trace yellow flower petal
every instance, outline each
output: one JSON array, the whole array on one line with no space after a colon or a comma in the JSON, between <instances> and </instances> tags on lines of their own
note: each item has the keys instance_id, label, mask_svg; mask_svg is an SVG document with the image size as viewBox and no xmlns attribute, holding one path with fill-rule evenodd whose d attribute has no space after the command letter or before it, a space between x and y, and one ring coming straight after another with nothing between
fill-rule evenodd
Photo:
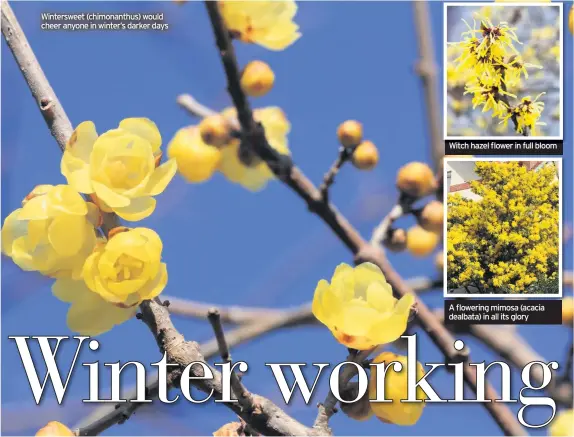
<instances>
[{"instance_id":1,"label":"yellow flower petal","mask_svg":"<svg viewBox=\"0 0 574 437\"><path fill-rule=\"evenodd\" d=\"M393 296L392 290L389 284L385 282L376 281L369 285L366 292L366 300L369 305L380 312L389 312L393 310L397 301Z\"/></svg>"},{"instance_id":2,"label":"yellow flower petal","mask_svg":"<svg viewBox=\"0 0 574 437\"><path fill-rule=\"evenodd\" d=\"M46 436L46 437L50 436L55 437L55 436L62 437L75 436L75 434L67 427L63 424L59 422L55 421L51 421L38 431L34 436Z\"/></svg>"},{"instance_id":3,"label":"yellow flower petal","mask_svg":"<svg viewBox=\"0 0 574 437\"><path fill-rule=\"evenodd\" d=\"M118 207L114 208L114 210L118 216L125 220L132 221L137 221L142 220L148 217L152 214L155 209L156 205L156 200L152 197L138 197L131 200L128 206L122 207Z\"/></svg>"},{"instance_id":4,"label":"yellow flower petal","mask_svg":"<svg viewBox=\"0 0 574 437\"><path fill-rule=\"evenodd\" d=\"M78 158L88 164L93 146L98 136L95 125L92 121L85 121L78 125L72 134L66 145L65 154L67 153L76 158Z\"/></svg>"},{"instance_id":5,"label":"yellow flower petal","mask_svg":"<svg viewBox=\"0 0 574 437\"><path fill-rule=\"evenodd\" d=\"M159 272L154 280L147 283L147 285L138 292L142 300L150 300L160 295L167 285L168 279L167 267L165 263L161 263Z\"/></svg>"},{"instance_id":6,"label":"yellow flower petal","mask_svg":"<svg viewBox=\"0 0 574 437\"><path fill-rule=\"evenodd\" d=\"M53 218L48 228L48 238L50 243L56 252L62 256L72 256L79 253L83 245L85 238L85 219L78 217L66 215L64 215Z\"/></svg>"},{"instance_id":7,"label":"yellow flower petal","mask_svg":"<svg viewBox=\"0 0 574 437\"><path fill-rule=\"evenodd\" d=\"M81 300L76 301L71 305L67 315L67 323L69 328L73 331L83 335L95 336L111 330L115 325L119 325L135 315L137 311L137 306L129 308L121 308L107 302L95 293L86 294Z\"/></svg>"},{"instance_id":8,"label":"yellow flower petal","mask_svg":"<svg viewBox=\"0 0 574 437\"><path fill-rule=\"evenodd\" d=\"M90 166L83 161L70 155L66 152L64 152L61 162L61 173L65 176L68 183L70 185L79 192L87 194L93 193L93 189L90 178Z\"/></svg>"},{"instance_id":9,"label":"yellow flower petal","mask_svg":"<svg viewBox=\"0 0 574 437\"><path fill-rule=\"evenodd\" d=\"M149 119L145 118L128 118L120 121L119 127L139 136L147 141L151 144L153 153L157 152L161 146L162 140L161 135L155 123Z\"/></svg>"},{"instance_id":10,"label":"yellow flower petal","mask_svg":"<svg viewBox=\"0 0 574 437\"><path fill-rule=\"evenodd\" d=\"M30 199L20 211L18 218L20 220L44 220L50 218L50 207L48 202L48 198L44 195Z\"/></svg>"},{"instance_id":11,"label":"yellow flower petal","mask_svg":"<svg viewBox=\"0 0 574 437\"><path fill-rule=\"evenodd\" d=\"M27 222L18 220L21 210L22 209L17 209L9 214L6 218L2 227L1 236L2 253L8 256L12 256L12 245L16 239L26 234L27 230Z\"/></svg>"},{"instance_id":12,"label":"yellow flower petal","mask_svg":"<svg viewBox=\"0 0 574 437\"><path fill-rule=\"evenodd\" d=\"M326 324L328 319L328 313L325 312L323 308L323 294L329 292L329 285L327 281L323 279L324 280L320 280L315 290L312 305L312 312L317 319L322 323Z\"/></svg>"},{"instance_id":13,"label":"yellow flower petal","mask_svg":"<svg viewBox=\"0 0 574 437\"><path fill-rule=\"evenodd\" d=\"M166 188L169 183L173 178L177 170L177 162L175 159L171 159L166 162L155 169L150 178L146 187L145 191L148 195L155 196L162 193Z\"/></svg>"},{"instance_id":14,"label":"yellow flower petal","mask_svg":"<svg viewBox=\"0 0 574 437\"><path fill-rule=\"evenodd\" d=\"M105 185L98 182L93 181L93 186L96 194L99 199L115 210L115 208L125 207L130 205L130 199L122 195L117 193Z\"/></svg>"},{"instance_id":15,"label":"yellow flower petal","mask_svg":"<svg viewBox=\"0 0 574 437\"><path fill-rule=\"evenodd\" d=\"M71 187L67 185L57 185L45 195L48 202L51 215L58 214L80 215L85 216L88 212L85 200L84 200L80 194Z\"/></svg>"}]
</instances>

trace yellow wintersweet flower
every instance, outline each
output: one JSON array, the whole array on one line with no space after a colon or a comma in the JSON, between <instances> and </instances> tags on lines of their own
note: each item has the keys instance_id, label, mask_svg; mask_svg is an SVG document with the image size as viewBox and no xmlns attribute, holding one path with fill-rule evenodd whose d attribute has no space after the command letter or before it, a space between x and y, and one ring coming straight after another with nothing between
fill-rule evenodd
<instances>
[{"instance_id":1,"label":"yellow wintersweet flower","mask_svg":"<svg viewBox=\"0 0 574 437\"><path fill-rule=\"evenodd\" d=\"M80 124L75 130L67 144L61 163L61 171L71 186L81 193L90 194L97 202L99 207L106 212L114 212L122 218L129 221L139 221L151 215L157 203L153 197L163 192L175 174L177 167L176 161L172 159L156 168L156 159L160 156L161 136L156 126L151 120L144 118L130 118L122 120L118 127L98 136L93 122L87 121Z\"/></svg>"},{"instance_id":2,"label":"yellow wintersweet flower","mask_svg":"<svg viewBox=\"0 0 574 437\"><path fill-rule=\"evenodd\" d=\"M574 409L570 409L559 412L549 426L549 435L553 437L570 436L574 435Z\"/></svg>"},{"instance_id":3,"label":"yellow wintersweet flower","mask_svg":"<svg viewBox=\"0 0 574 437\"><path fill-rule=\"evenodd\" d=\"M63 424L56 421L52 421L48 423L35 434L35 436L63 436L61 437L73 436L75 435L73 431Z\"/></svg>"},{"instance_id":4,"label":"yellow wintersweet flower","mask_svg":"<svg viewBox=\"0 0 574 437\"><path fill-rule=\"evenodd\" d=\"M216 147L207 144L202 140L198 126L189 126L178 130L168 146L167 151L169 158L175 159L177 163L179 173L188 181L194 183L204 182L210 178L216 170L221 160L221 151Z\"/></svg>"},{"instance_id":5,"label":"yellow wintersweet flower","mask_svg":"<svg viewBox=\"0 0 574 437\"><path fill-rule=\"evenodd\" d=\"M92 251L96 243L95 229L101 217L98 209L93 203L87 202L72 188L66 185L42 185L37 187L24 199L22 208L17 209L6 218L2 230L2 252L9 257L22 269L28 271L37 271L44 275L57 278L64 277L80 278L83 264Z\"/></svg>"},{"instance_id":6,"label":"yellow wintersweet flower","mask_svg":"<svg viewBox=\"0 0 574 437\"><path fill-rule=\"evenodd\" d=\"M252 191L260 191L274 175L265 162L254 156L240 156L240 140L234 140L220 150L222 155L218 170L230 181L239 184ZM254 110L254 118L263 124L266 137L271 147L285 156L290 154L287 139L287 135L290 130L290 124L282 110L277 107L267 107ZM223 116L229 118L232 123L236 124L236 112L234 108L228 108L221 112Z\"/></svg>"},{"instance_id":7,"label":"yellow wintersweet flower","mask_svg":"<svg viewBox=\"0 0 574 437\"><path fill-rule=\"evenodd\" d=\"M86 261L83 268L83 282L64 279L57 280L52 288L53 294L62 301L71 303L67 318L69 329L84 335L97 335L109 330L115 325L122 323L132 317L136 313L137 307L142 301L152 299L160 294L166 286L168 279L166 264L161 262L162 242L159 236L152 230L145 228L133 228L113 235L109 241L100 243Z\"/></svg>"},{"instance_id":8,"label":"yellow wintersweet flower","mask_svg":"<svg viewBox=\"0 0 574 437\"><path fill-rule=\"evenodd\" d=\"M376 416L383 422L388 423L406 426L414 425L418 421L422 414L425 405L424 401L427 397L424 391L418 386L416 393L416 398L424 402L400 402L407 399L407 386L408 388L407 371L408 357L396 355L391 352L384 352L373 359L373 364L385 363L385 367L389 366L385 373L384 388L384 398L393 402L371 402L371 408ZM376 366L371 366L372 371L369 382L369 398L372 400L377 398L377 370ZM417 362L416 367L417 381L426 375L421 363ZM394 365L388 365L393 362L398 362L402 364L402 369L397 372L394 369Z\"/></svg>"},{"instance_id":9,"label":"yellow wintersweet flower","mask_svg":"<svg viewBox=\"0 0 574 437\"><path fill-rule=\"evenodd\" d=\"M283 50L300 38L299 26L293 20L298 8L297 4L292 0L270 1L266 0L260 1L220 1L218 3L220 12L227 27L233 36L243 42L258 44L270 50Z\"/></svg>"},{"instance_id":10,"label":"yellow wintersweet flower","mask_svg":"<svg viewBox=\"0 0 574 437\"><path fill-rule=\"evenodd\" d=\"M312 305L313 314L319 321L327 326L338 341L347 347L362 350L367 350L378 345L392 342L401 336L406 329L411 307L415 302L414 296L409 294L398 300L393 297L392 290L380 269L372 263L364 263L354 268L343 263L336 268L330 283L321 279L316 288Z\"/></svg>"}]
</instances>

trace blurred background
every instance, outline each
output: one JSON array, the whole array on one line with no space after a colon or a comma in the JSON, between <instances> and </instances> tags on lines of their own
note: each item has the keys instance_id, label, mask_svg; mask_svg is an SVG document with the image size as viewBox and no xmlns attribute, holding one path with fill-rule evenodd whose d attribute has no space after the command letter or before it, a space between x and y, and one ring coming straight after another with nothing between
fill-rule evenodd
<instances>
[{"instance_id":1,"label":"blurred background","mask_svg":"<svg viewBox=\"0 0 574 437\"><path fill-rule=\"evenodd\" d=\"M530 96L534 100L540 93L546 93L538 99L546 104L539 122L546 124L537 128L537 136L561 136L560 125L561 121L560 102L562 87L560 80L560 58L561 54L560 33L560 5L544 6L496 6L485 4L480 7L474 6L448 6L447 11L447 42L452 43L463 41L470 35L461 35L469 30L465 21L472 27L476 22L475 28L480 28L481 19L489 19L494 26L506 22L511 28L515 28L516 35L520 43L512 43L525 63L537 66L533 67L526 66L528 78L523 75L519 86L509 86L507 91L517 96L517 100L509 96L511 104L515 105L524 97ZM472 99L474 94L465 94L464 84L472 70L463 70L456 74L453 69L456 59L461 54L460 48L450 44L446 49L450 75L447 76L447 132L449 136L517 136L511 121L506 125L500 123L500 118L492 118L492 111L484 112L482 106L473 109ZM566 26L565 38L571 37ZM565 7L565 18L570 10Z\"/></svg>"},{"instance_id":2,"label":"blurred background","mask_svg":"<svg viewBox=\"0 0 574 437\"><path fill-rule=\"evenodd\" d=\"M304 36L284 52L272 52L256 46L236 45L240 64L257 58L268 62L276 73L276 85L269 95L252 101L255 107L277 105L284 109L293 127L288 139L295 162L317 185L337 155L337 125L348 118L362 121L366 138L376 143L381 157L377 169L363 173L349 166L342 169L331 191L331 199L366 238L396 201L395 176L399 167L411 161L430 162L430 144L421 82L414 69L418 57L412 2L300 2L296 19ZM12 5L36 55L73 124L92 119L100 133L113 128L125 117L149 117L159 126L165 146L179 128L196 122L177 106L175 97L186 92L218 111L231 104L225 90L225 79L203 3L192 2L180 5L169 2L19 2ZM178 175L158 200L157 212L140 224L155 229L163 239L170 280L165 295L222 305L249 305L285 308L311 301L318 280L330 277L339 262L353 262L349 252L291 191L276 181L255 195L217 175L206 184L190 185ZM7 336L72 335L65 324L67 306L50 295L51 280L19 270L11 261L3 257L1 277L2 378L1 433L28 436L52 419L74 427L97 408L81 403L87 397L88 373L84 367L74 372L64 403L58 406L50 383L40 404L36 406L15 345ZM35 185L65 183L59 171L61 155L6 44L2 40L2 132L1 215L3 220ZM266 362L343 362L347 352L323 326L279 330L231 350L234 359L247 361L251 366L244 380L250 390L285 405ZM375 419L360 423L338 413L330 421L336 435L500 435L499 429L481 405L471 404L427 405L420 421L413 427L390 426ZM227 408L211 403L197 405L181 400L172 405L153 404L142 408L124 424L108 429L104 435L209 435L223 424L237 419ZM48 32L40 30L41 12L164 13L169 32ZM86 348L78 362L157 362L161 357L147 326L134 319L99 337L100 349L95 353ZM563 362L572 339L570 328L563 326L519 326L518 330L544 359ZM443 276L434 267L433 256L420 259L403 252L389 257L403 278L427 276L433 279ZM298 394L285 411L309 426L316 416L315 404L326 397L329 378L322 377L309 407ZM572 223L572 116L565 127L564 221ZM188 338L201 342L213 337L209 323L175 316L176 327ZM434 50L439 67L443 58L443 4L430 2ZM564 112L572 115L572 35L566 34L564 76L568 86ZM423 332L418 341L420 362L442 362L442 355ZM436 371L431 383L443 397L453 396L452 374ZM493 361L500 357L465 335L474 362ZM423 295L430 307L443 308L442 289ZM526 416L533 423L545 422L548 410L531 407ZM58 351L58 361L70 365L75 347L68 343ZM564 267L572 270L572 240L564 242ZM512 391L515 398L522 387L519 370L513 372ZM126 371L122 382L127 388L133 384L135 373ZM498 371L491 373L492 383L499 389ZM415 222L410 217L398 223L406 228ZM546 435L546 429L531 429L531 435ZM516 413L521 406L517 402L509 406Z\"/></svg>"}]
</instances>

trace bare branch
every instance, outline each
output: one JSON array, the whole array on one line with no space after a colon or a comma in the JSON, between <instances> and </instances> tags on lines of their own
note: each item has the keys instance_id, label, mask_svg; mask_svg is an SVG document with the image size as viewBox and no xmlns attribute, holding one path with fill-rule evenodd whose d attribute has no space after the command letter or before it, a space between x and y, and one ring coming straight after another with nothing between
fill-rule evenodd
<instances>
[{"instance_id":1,"label":"bare branch","mask_svg":"<svg viewBox=\"0 0 574 437\"><path fill-rule=\"evenodd\" d=\"M425 97L426 110L429 126L429 132L431 140L431 155L434 163L435 171L439 171L442 157L444 156L444 142L442 133L443 129L441 121L442 110L439 104L437 73L437 69L434 52L428 1L413 1L415 24L418 44L419 56L419 60L416 66L416 70L421 79L423 85Z\"/></svg>"},{"instance_id":2,"label":"bare branch","mask_svg":"<svg viewBox=\"0 0 574 437\"><path fill-rule=\"evenodd\" d=\"M328 202L328 191L331 186L334 182L335 178L342 166L352 158L355 148L356 147L348 147L340 146L338 157L332 165L329 170L325 175L322 183L319 188L320 193L322 198L324 202Z\"/></svg>"},{"instance_id":3,"label":"bare branch","mask_svg":"<svg viewBox=\"0 0 574 437\"><path fill-rule=\"evenodd\" d=\"M208 318L213 328L221 357L224 363L232 363L232 360L226 340L220 316L218 310L214 308L208 312ZM247 411L251 411L254 409L252 396L242 383L236 372L235 373L232 369L230 377L231 388L235 394L237 399L243 410Z\"/></svg>"}]
</instances>

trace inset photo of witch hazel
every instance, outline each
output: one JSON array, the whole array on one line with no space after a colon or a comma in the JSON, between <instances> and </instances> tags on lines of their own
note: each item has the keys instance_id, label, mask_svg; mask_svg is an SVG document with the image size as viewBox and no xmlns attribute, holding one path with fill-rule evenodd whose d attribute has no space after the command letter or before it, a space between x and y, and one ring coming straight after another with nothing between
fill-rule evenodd
<instances>
[{"instance_id":1,"label":"inset photo of witch hazel","mask_svg":"<svg viewBox=\"0 0 574 437\"><path fill-rule=\"evenodd\" d=\"M496 3L445 3L444 80L444 118L446 139L484 138L527 140L523 137L560 140L563 136L562 110L563 106L563 8L561 3L525 4L515 3L503 5Z\"/></svg>"}]
</instances>

